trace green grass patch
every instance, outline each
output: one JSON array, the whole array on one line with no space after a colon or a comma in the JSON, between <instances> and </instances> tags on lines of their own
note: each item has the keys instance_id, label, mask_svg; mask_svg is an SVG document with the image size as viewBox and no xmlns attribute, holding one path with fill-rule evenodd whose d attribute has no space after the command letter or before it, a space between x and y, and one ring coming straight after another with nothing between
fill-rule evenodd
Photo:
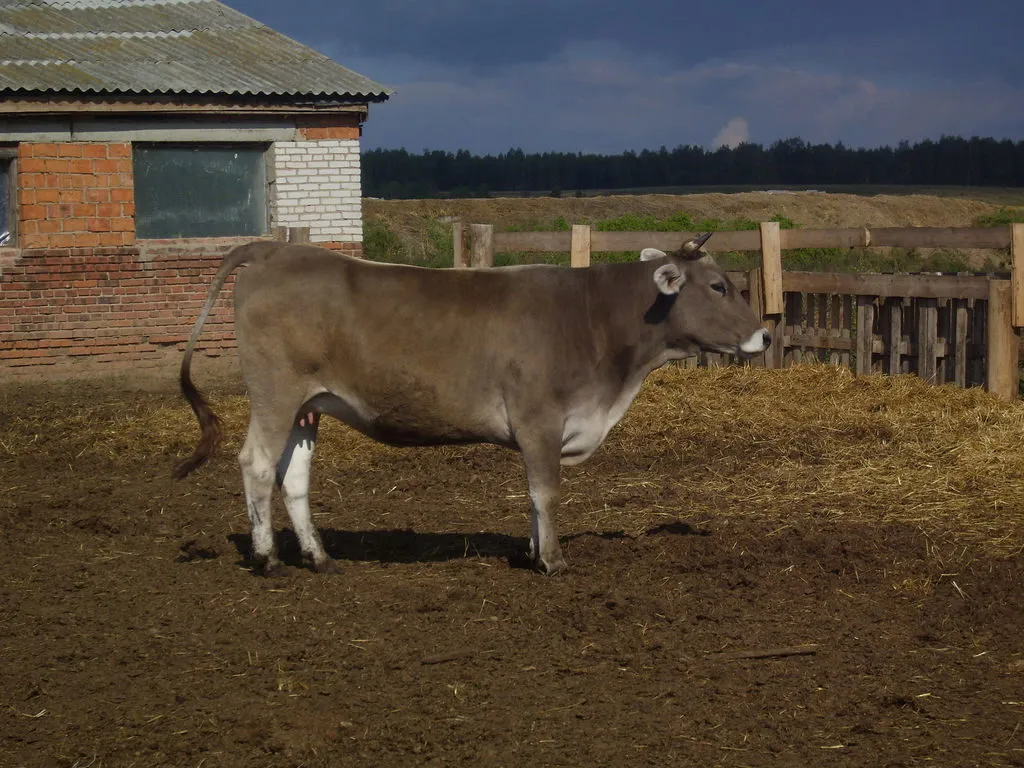
<instances>
[{"instance_id":1,"label":"green grass patch","mask_svg":"<svg viewBox=\"0 0 1024 768\"><path fill-rule=\"evenodd\" d=\"M1003 208L996 212L980 216L975 219L974 224L979 227L989 227L1002 226L1017 223L1024 223L1024 209L1017 209Z\"/></svg>"}]
</instances>

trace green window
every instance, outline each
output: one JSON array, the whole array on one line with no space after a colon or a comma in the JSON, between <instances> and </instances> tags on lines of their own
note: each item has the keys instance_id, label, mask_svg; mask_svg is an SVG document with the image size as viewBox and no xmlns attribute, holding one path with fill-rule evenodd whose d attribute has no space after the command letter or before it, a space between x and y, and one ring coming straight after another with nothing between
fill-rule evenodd
<instances>
[{"instance_id":1,"label":"green window","mask_svg":"<svg viewBox=\"0 0 1024 768\"><path fill-rule=\"evenodd\" d=\"M226 145L134 144L133 151L137 238L173 238L265 235L268 231L266 145Z\"/></svg>"}]
</instances>

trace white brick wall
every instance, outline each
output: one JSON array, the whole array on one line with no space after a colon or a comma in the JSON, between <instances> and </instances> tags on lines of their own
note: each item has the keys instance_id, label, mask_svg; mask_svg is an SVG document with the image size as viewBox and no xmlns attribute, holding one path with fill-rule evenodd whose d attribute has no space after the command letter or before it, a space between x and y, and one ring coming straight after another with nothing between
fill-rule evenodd
<instances>
[{"instance_id":1,"label":"white brick wall","mask_svg":"<svg viewBox=\"0 0 1024 768\"><path fill-rule=\"evenodd\" d=\"M274 202L271 223L275 226L309 226L311 242L362 242L360 147L358 139L337 140L279 141L274 144Z\"/></svg>"}]
</instances>

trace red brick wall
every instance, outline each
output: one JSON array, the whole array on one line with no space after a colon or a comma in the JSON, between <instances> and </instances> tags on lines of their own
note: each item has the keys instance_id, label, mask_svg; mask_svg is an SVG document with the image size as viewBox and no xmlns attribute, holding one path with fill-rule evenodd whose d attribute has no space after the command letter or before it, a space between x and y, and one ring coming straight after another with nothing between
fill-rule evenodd
<instances>
[{"instance_id":1,"label":"red brick wall","mask_svg":"<svg viewBox=\"0 0 1024 768\"><path fill-rule=\"evenodd\" d=\"M19 222L18 227L20 246L27 249L114 246L132 245L135 241L134 206L131 147L128 143L21 143L18 152Z\"/></svg>"},{"instance_id":2,"label":"red brick wall","mask_svg":"<svg viewBox=\"0 0 1024 768\"><path fill-rule=\"evenodd\" d=\"M19 249L0 249L0 377L73 367L162 366L179 358L222 258L228 249L252 238L230 238L135 241L134 196L130 143L20 143L18 157L19 215ZM229 282L206 325L198 348L213 356L232 351L235 346L230 305L233 280ZM317 243L322 246L362 256L360 243ZM310 124L310 130L352 130L325 124Z\"/></svg>"},{"instance_id":3,"label":"red brick wall","mask_svg":"<svg viewBox=\"0 0 1024 768\"><path fill-rule=\"evenodd\" d=\"M185 240L147 240L134 247L58 248L0 252L0 376L39 372L39 365L63 369L69 364L159 366L179 358L223 255L231 248L252 238L218 238ZM198 349L214 356L234 350L231 304L232 278L224 288L214 311L205 325ZM361 256L360 244L333 244L337 250Z\"/></svg>"}]
</instances>

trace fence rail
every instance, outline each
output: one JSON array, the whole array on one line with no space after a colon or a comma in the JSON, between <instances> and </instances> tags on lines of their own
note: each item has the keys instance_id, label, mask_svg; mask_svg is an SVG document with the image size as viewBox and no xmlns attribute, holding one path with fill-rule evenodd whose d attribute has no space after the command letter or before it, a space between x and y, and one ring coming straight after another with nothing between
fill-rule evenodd
<instances>
[{"instance_id":1,"label":"fence rail","mask_svg":"<svg viewBox=\"0 0 1024 768\"><path fill-rule=\"evenodd\" d=\"M1024 326L1024 223L988 228L910 227L781 230L777 222L762 222L757 230L714 233L714 250L760 252L759 268L729 274L773 332L775 341L769 351L754 357L753 364L779 368L811 360L850 367L860 374L915 374L939 385L982 386L1003 399L1015 399L1019 388L1020 328ZM800 248L851 248L855 247L1010 249L1012 268L1008 279L999 276L791 272L782 270L781 251ZM671 252L696 232L603 232L579 224L564 232L494 232L492 224L453 224L455 267L493 267L495 251L569 252L572 267L588 267L594 252L637 251L650 246ZM687 362L691 365L727 363L726 356L708 353Z\"/></svg>"}]
</instances>

